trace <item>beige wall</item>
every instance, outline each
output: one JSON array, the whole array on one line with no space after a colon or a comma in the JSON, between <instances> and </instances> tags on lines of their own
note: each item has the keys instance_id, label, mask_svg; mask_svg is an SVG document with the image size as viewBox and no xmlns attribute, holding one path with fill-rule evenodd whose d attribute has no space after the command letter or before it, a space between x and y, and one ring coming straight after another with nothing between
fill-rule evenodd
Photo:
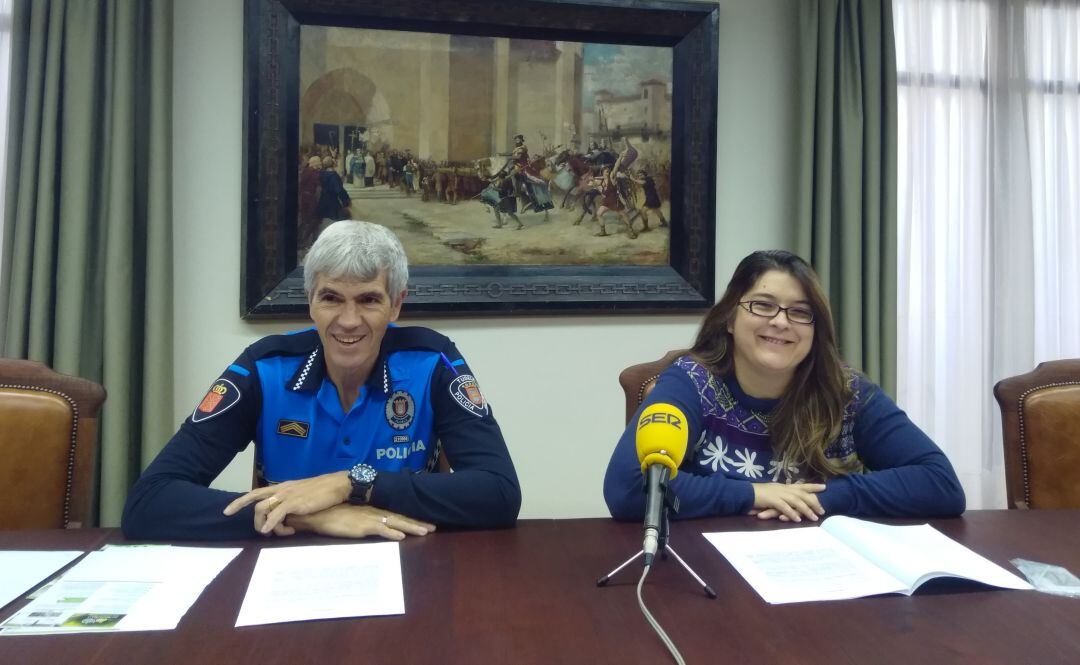
<instances>
[{"instance_id":1,"label":"beige wall","mask_svg":"<svg viewBox=\"0 0 1080 665\"><path fill-rule=\"evenodd\" d=\"M696 330L697 315L526 317L408 321L435 327L455 340L477 374L503 428L522 481L524 517L605 516L601 490L604 470L623 418L622 397L615 378L626 365L657 357L670 348L688 344ZM242 0L189 0L175 4L174 220L176 424L190 412L212 380L251 342L264 335L301 326L302 322L250 323L238 319L239 288L242 126ZM721 1L720 30L717 209L717 274L720 289L741 256L758 247L793 247L794 235L788 224L794 212L795 70L796 4L787 0ZM250 483L251 451L225 470L216 485L240 490Z\"/></svg>"}]
</instances>

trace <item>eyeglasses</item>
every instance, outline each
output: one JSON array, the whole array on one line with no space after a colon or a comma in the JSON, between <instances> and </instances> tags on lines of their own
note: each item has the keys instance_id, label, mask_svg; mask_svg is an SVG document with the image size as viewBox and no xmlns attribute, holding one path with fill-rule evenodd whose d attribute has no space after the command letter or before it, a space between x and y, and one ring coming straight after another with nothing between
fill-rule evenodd
<instances>
[{"instance_id":1,"label":"eyeglasses","mask_svg":"<svg viewBox=\"0 0 1080 665\"><path fill-rule=\"evenodd\" d=\"M769 301L742 301L738 303L753 315L771 319L781 312L785 312L790 323L808 325L813 323L815 319L814 312L810 309L798 306L790 307L784 307Z\"/></svg>"}]
</instances>

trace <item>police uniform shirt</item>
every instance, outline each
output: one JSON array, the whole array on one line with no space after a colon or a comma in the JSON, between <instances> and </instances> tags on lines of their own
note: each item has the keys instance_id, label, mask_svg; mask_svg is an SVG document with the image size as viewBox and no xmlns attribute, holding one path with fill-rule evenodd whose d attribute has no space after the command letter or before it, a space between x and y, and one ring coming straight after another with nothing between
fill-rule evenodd
<instances>
[{"instance_id":1,"label":"police uniform shirt","mask_svg":"<svg viewBox=\"0 0 1080 665\"><path fill-rule=\"evenodd\" d=\"M478 527L504 526L514 523L520 503L519 485L502 434L472 372L449 338L425 328L390 326L376 362L355 403L346 412L327 373L321 343L315 329L267 337L252 345L215 381L185 423L132 489L124 517L124 532L136 537L227 538L254 534L251 507L235 518L225 518L220 512L236 495L205 487L250 440L256 443L256 473L270 484L349 469L361 461L379 470L371 498L372 505L437 524ZM454 473L431 473L445 454Z\"/></svg>"}]
</instances>

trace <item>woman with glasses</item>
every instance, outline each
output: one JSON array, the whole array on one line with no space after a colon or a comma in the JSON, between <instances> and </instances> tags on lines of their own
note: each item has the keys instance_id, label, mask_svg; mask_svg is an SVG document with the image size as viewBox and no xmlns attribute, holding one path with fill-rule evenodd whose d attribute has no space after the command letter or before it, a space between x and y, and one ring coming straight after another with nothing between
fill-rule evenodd
<instances>
[{"instance_id":1,"label":"woman with glasses","mask_svg":"<svg viewBox=\"0 0 1080 665\"><path fill-rule=\"evenodd\" d=\"M830 514L897 516L956 515L964 511L965 497L954 471L943 453L880 388L839 359L830 307L816 274L804 260L787 251L758 251L741 260L721 300L708 311L692 348L663 372L641 408L661 402L677 406L686 416L689 438L686 454L670 487L680 499L679 518L751 513L760 518L799 522ZM611 514L617 519L639 519L644 515L643 478L635 447L636 416L626 428L608 465L603 492Z\"/></svg>"}]
</instances>

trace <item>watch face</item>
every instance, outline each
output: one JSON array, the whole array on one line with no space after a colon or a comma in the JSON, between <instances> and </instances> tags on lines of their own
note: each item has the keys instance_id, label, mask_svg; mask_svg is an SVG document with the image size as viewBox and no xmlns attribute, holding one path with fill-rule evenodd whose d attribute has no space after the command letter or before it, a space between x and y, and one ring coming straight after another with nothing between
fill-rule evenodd
<instances>
[{"instance_id":1,"label":"watch face","mask_svg":"<svg viewBox=\"0 0 1080 665\"><path fill-rule=\"evenodd\" d=\"M356 464L351 470L349 475L354 482L362 484L370 484L375 480L376 472L374 468L366 464Z\"/></svg>"}]
</instances>

